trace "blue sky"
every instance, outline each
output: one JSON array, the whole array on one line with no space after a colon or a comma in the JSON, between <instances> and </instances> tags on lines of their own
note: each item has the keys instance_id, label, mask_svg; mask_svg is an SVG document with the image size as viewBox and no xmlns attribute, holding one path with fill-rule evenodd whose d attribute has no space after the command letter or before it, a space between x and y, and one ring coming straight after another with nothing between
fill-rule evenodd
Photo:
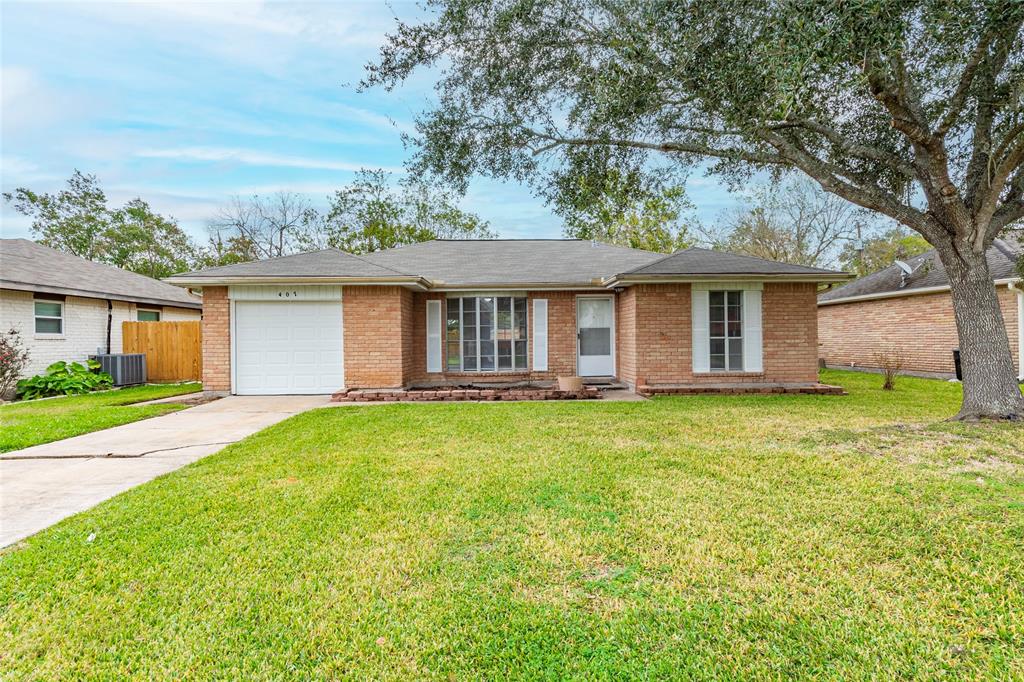
<instances>
[{"instance_id":1,"label":"blue sky","mask_svg":"<svg viewBox=\"0 0 1024 682\"><path fill-rule=\"evenodd\" d=\"M5 192L21 185L46 192L58 189L75 168L98 176L114 205L139 195L164 214L174 216L190 233L203 238L207 221L229 196L288 190L305 193L319 205L361 167L400 170L408 155L399 138L431 101L432 73L422 73L397 91L356 92L355 85L397 17L414 19L420 11L414 3L357 2L277 3L221 2L58 3L1 1L2 47L0 182ZM523 186L481 178L473 182L461 205L487 219L502 237L558 237L562 222ZM702 221L708 224L737 200L714 180L696 175L686 185ZM3 205L2 236L29 237L29 220Z\"/></svg>"}]
</instances>

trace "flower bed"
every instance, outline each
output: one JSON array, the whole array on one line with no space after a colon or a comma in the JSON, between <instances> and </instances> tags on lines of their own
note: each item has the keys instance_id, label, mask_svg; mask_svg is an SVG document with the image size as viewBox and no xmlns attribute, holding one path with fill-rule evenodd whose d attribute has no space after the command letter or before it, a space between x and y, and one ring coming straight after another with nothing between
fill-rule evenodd
<instances>
[{"instance_id":1,"label":"flower bed","mask_svg":"<svg viewBox=\"0 0 1024 682\"><path fill-rule=\"evenodd\" d=\"M585 386L581 391L563 391L551 388L525 387L474 389L452 388L396 390L380 389L360 389L342 390L332 395L332 402L399 402L450 401L503 401L600 399L602 395L598 388Z\"/></svg>"}]
</instances>

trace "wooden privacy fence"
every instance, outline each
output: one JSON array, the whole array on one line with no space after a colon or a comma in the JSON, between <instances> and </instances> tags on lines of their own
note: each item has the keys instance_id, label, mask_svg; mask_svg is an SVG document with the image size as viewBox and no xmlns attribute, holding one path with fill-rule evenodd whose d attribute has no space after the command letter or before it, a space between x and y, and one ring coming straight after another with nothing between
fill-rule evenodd
<instances>
[{"instance_id":1,"label":"wooden privacy fence","mask_svg":"<svg viewBox=\"0 0 1024 682\"><path fill-rule=\"evenodd\" d=\"M122 325L123 353L146 353L148 382L164 382L194 380L202 380L201 329L199 321L172 321L144 322L124 321Z\"/></svg>"}]
</instances>

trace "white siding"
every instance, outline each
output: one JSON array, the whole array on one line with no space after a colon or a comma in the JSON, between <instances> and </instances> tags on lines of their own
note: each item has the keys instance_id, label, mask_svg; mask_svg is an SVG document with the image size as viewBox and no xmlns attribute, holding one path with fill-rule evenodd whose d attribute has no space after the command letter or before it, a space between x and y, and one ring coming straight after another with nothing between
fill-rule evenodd
<instances>
[{"instance_id":1,"label":"white siding","mask_svg":"<svg viewBox=\"0 0 1024 682\"><path fill-rule=\"evenodd\" d=\"M180 308L168 306L164 306L161 319L168 321L199 321L201 318L201 311L196 309Z\"/></svg>"},{"instance_id":2,"label":"white siding","mask_svg":"<svg viewBox=\"0 0 1024 682\"><path fill-rule=\"evenodd\" d=\"M107 300L67 296L64 306L64 334L59 338L36 336L34 332L34 297L32 292L0 289L0 328L5 332L13 327L21 332L22 340L30 354L30 362L24 376L31 376L43 372L47 366L59 360L83 362L99 349L106 351L107 315ZM111 352L122 352L122 322L136 320L136 304L114 300L112 311L111 340ZM200 320L200 311L182 308L163 307L163 320Z\"/></svg>"}]
</instances>

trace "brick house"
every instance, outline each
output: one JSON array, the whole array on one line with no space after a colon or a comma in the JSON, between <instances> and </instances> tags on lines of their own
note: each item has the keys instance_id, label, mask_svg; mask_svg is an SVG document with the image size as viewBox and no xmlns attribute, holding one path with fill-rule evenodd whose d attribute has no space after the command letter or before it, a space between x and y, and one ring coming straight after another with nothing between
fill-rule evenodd
<instances>
[{"instance_id":1,"label":"brick house","mask_svg":"<svg viewBox=\"0 0 1024 682\"><path fill-rule=\"evenodd\" d=\"M846 279L845 274L701 249L688 249L668 255L577 240L436 240L358 256L333 249L211 269L169 277L168 282L203 289L204 384L207 390L243 394L327 393L340 389L459 385L486 382L550 381L562 375L621 381L631 386L809 386L817 383L817 324L815 296L819 283Z\"/></svg>"},{"instance_id":2,"label":"brick house","mask_svg":"<svg viewBox=\"0 0 1024 682\"><path fill-rule=\"evenodd\" d=\"M51 364L59 360L83 362L98 351L118 353L122 351L121 323L125 321L200 320L202 300L182 289L142 275L94 262L23 239L1 239L0 244L0 333L14 328L19 330L30 357L25 376L41 373Z\"/></svg>"},{"instance_id":3,"label":"brick house","mask_svg":"<svg viewBox=\"0 0 1024 682\"><path fill-rule=\"evenodd\" d=\"M903 371L909 374L945 378L954 377L953 351L959 344L947 276L935 252L931 251L908 260L906 264L912 272L908 274L896 264L885 269L821 294L818 298L819 352L825 364L831 367L877 369L880 355L897 353L903 361ZM1018 376L1024 381L1024 289L1016 265L1024 250L1019 239L1008 237L995 240L986 255L994 281Z\"/></svg>"}]
</instances>

